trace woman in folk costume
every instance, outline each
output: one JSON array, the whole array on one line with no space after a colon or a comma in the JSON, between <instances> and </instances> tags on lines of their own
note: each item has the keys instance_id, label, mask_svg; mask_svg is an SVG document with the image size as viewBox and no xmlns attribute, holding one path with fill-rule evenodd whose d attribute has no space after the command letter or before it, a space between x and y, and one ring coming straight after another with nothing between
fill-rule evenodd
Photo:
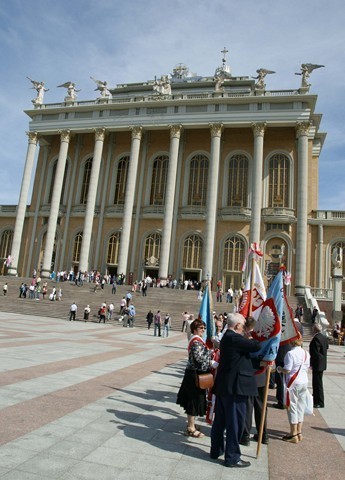
<instances>
[{"instance_id":1,"label":"woman in folk costume","mask_svg":"<svg viewBox=\"0 0 345 480\"><path fill-rule=\"evenodd\" d=\"M285 355L284 362L284 367L277 367L277 372L285 374L285 384L287 388L285 401L290 425L290 433L282 437L283 440L292 443L297 443L303 439L302 433L302 429L307 398L308 386L308 378L307 374L310 364L310 354L302 348L303 339L299 333L299 338L291 342L293 348Z\"/></svg>"},{"instance_id":2,"label":"woman in folk costume","mask_svg":"<svg viewBox=\"0 0 345 480\"><path fill-rule=\"evenodd\" d=\"M205 436L197 429L195 423L195 416L203 417L207 412L206 390L196 387L196 378L197 374L210 372L211 368L216 368L219 364L213 358L213 350L209 349L203 339L205 328L204 321L197 319L191 323L190 327L192 335L188 345L188 361L182 383L178 393L176 403L184 408L187 415L187 428L185 435L197 438L201 438Z\"/></svg>"}]
</instances>

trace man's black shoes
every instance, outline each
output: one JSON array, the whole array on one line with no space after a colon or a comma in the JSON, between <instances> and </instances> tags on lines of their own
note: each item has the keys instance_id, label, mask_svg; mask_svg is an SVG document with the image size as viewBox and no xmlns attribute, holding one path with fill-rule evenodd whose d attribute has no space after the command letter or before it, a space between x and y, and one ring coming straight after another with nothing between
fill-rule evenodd
<instances>
[{"instance_id":1,"label":"man's black shoes","mask_svg":"<svg viewBox=\"0 0 345 480\"><path fill-rule=\"evenodd\" d=\"M243 436L240 441L239 443L244 446L250 446L250 437L248 436Z\"/></svg>"},{"instance_id":2,"label":"man's black shoes","mask_svg":"<svg viewBox=\"0 0 345 480\"><path fill-rule=\"evenodd\" d=\"M318 404L316 404L312 407L317 408L324 408L324 405Z\"/></svg>"},{"instance_id":3,"label":"man's black shoes","mask_svg":"<svg viewBox=\"0 0 345 480\"><path fill-rule=\"evenodd\" d=\"M224 465L225 467L234 468L243 468L248 467L252 464L248 461L245 461L240 459L237 463L233 464L225 462Z\"/></svg>"}]
</instances>

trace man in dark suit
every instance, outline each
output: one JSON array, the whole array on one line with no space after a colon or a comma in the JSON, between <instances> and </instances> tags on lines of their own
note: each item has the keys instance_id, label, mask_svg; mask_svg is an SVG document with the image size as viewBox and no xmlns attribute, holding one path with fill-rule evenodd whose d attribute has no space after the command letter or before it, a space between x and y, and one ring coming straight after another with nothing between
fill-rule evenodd
<instances>
[{"instance_id":1,"label":"man in dark suit","mask_svg":"<svg viewBox=\"0 0 345 480\"><path fill-rule=\"evenodd\" d=\"M327 359L328 339L321 333L322 329L321 324L314 324L313 328L314 336L311 341L309 346L310 356L311 357L310 362L312 369L312 376L313 398L314 408L324 408L323 374L327 367Z\"/></svg>"},{"instance_id":2,"label":"man in dark suit","mask_svg":"<svg viewBox=\"0 0 345 480\"><path fill-rule=\"evenodd\" d=\"M216 398L215 415L211 433L211 446L210 457L215 459L225 453L225 466L241 468L250 466L250 462L242 461L239 443L245 426L247 397L257 395L257 389L251 360L249 354L260 350L260 342L243 337L243 331L245 324L245 319L241 314L233 313L227 317L228 329L221 338L220 349L220 360L216 378L215 389ZM226 429L226 443L224 449L224 433Z\"/></svg>"}]
</instances>

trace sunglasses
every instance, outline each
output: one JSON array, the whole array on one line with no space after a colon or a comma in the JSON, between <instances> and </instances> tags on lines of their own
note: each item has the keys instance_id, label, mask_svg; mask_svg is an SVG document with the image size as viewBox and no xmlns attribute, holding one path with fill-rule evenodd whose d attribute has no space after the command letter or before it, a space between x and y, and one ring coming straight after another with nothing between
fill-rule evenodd
<instances>
[{"instance_id":1,"label":"sunglasses","mask_svg":"<svg viewBox=\"0 0 345 480\"><path fill-rule=\"evenodd\" d=\"M205 327L198 327L198 329L206 330L205 329Z\"/></svg>"}]
</instances>

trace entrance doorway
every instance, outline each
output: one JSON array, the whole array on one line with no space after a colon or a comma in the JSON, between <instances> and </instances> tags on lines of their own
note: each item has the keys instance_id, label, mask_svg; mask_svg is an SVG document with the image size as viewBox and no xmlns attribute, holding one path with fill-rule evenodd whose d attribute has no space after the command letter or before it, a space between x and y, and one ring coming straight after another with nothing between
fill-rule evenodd
<instances>
[{"instance_id":1,"label":"entrance doorway","mask_svg":"<svg viewBox=\"0 0 345 480\"><path fill-rule=\"evenodd\" d=\"M242 283L242 272L224 272L223 279L223 289L225 293L230 287L230 285L233 289L237 289L241 287Z\"/></svg>"},{"instance_id":2,"label":"entrance doorway","mask_svg":"<svg viewBox=\"0 0 345 480\"><path fill-rule=\"evenodd\" d=\"M113 265L108 265L107 267L108 275L113 276L117 276L117 266Z\"/></svg>"},{"instance_id":3,"label":"entrance doorway","mask_svg":"<svg viewBox=\"0 0 345 480\"><path fill-rule=\"evenodd\" d=\"M199 282L200 280L201 274L200 276L201 272L200 270L184 270L183 273L183 280L190 280L194 282L195 281Z\"/></svg>"},{"instance_id":4,"label":"entrance doorway","mask_svg":"<svg viewBox=\"0 0 345 480\"><path fill-rule=\"evenodd\" d=\"M153 280L153 278L157 279L158 277L158 268L145 268L144 271L144 277L146 278L148 276L152 278Z\"/></svg>"}]
</instances>

